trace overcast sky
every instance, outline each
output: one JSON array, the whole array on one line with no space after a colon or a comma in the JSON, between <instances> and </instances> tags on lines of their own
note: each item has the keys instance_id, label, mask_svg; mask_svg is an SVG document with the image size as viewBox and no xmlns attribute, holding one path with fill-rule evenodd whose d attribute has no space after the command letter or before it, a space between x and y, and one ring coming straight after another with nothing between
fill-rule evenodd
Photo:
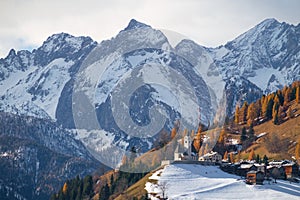
<instances>
[{"instance_id":1,"label":"overcast sky","mask_svg":"<svg viewBox=\"0 0 300 200\"><path fill-rule=\"evenodd\" d=\"M124 0L51 0L0 0L0 57L5 57L11 48L18 50L35 48L39 46L51 35L55 33L65 32L77 36L89 36L99 42L104 39L108 39L114 36L122 29L124 29L132 18L150 25L155 28L171 30L184 35L202 45L210 47L219 46L233 39L257 24L267 18L275 18L281 22L285 22L296 25L300 22L300 0L226 0Z\"/></svg>"}]
</instances>

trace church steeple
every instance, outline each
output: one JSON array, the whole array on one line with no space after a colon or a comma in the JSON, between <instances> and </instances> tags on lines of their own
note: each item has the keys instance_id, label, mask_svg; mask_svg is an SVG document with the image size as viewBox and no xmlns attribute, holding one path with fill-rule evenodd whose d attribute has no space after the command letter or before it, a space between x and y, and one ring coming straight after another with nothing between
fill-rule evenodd
<instances>
[{"instance_id":1,"label":"church steeple","mask_svg":"<svg viewBox=\"0 0 300 200\"><path fill-rule=\"evenodd\" d=\"M190 158L191 156L191 145L192 143L191 138L189 133L187 133L184 137L184 148L187 153Z\"/></svg>"}]
</instances>

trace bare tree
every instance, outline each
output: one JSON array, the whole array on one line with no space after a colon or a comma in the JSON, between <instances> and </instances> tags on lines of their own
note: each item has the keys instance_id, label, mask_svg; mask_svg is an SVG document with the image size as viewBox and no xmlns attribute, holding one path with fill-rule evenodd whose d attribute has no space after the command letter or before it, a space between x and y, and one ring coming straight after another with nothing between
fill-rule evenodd
<instances>
[{"instance_id":1,"label":"bare tree","mask_svg":"<svg viewBox=\"0 0 300 200\"><path fill-rule=\"evenodd\" d=\"M274 178L275 182L276 184L277 182L277 180L280 176L280 172L278 168L276 167L275 167L272 172L272 177Z\"/></svg>"},{"instance_id":2,"label":"bare tree","mask_svg":"<svg viewBox=\"0 0 300 200\"><path fill-rule=\"evenodd\" d=\"M163 200L167 199L166 192L166 191L168 187L168 186L167 182L163 182L165 181L161 182L158 184L158 188L161 190L162 194L162 198Z\"/></svg>"}]
</instances>

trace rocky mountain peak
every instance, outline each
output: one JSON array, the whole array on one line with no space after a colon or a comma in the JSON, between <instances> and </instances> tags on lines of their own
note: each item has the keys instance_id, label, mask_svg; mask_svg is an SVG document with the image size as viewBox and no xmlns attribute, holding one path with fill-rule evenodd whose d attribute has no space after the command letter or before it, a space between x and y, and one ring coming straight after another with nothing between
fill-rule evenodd
<instances>
[{"instance_id":1,"label":"rocky mountain peak","mask_svg":"<svg viewBox=\"0 0 300 200\"><path fill-rule=\"evenodd\" d=\"M10 59L16 56L16 51L13 49L12 48L9 52L8 56L5 58Z\"/></svg>"},{"instance_id":2,"label":"rocky mountain peak","mask_svg":"<svg viewBox=\"0 0 300 200\"><path fill-rule=\"evenodd\" d=\"M152 27L148 25L138 21L134 19L131 19L128 25L124 30L125 31L131 30L139 28L150 28Z\"/></svg>"}]
</instances>

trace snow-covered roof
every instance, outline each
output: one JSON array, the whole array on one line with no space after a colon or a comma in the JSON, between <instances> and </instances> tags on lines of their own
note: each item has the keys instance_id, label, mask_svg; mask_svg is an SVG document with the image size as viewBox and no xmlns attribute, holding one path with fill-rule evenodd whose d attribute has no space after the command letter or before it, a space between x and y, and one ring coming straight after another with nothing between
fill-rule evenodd
<instances>
[{"instance_id":1,"label":"snow-covered roof","mask_svg":"<svg viewBox=\"0 0 300 200\"><path fill-rule=\"evenodd\" d=\"M204 155L202 156L211 156L219 154L216 152L211 151L211 152Z\"/></svg>"},{"instance_id":2,"label":"snow-covered roof","mask_svg":"<svg viewBox=\"0 0 300 200\"><path fill-rule=\"evenodd\" d=\"M295 164L295 162L287 160L282 160L280 161L275 161L269 162L269 165L277 166L281 165L280 166L286 165L284 166L293 165Z\"/></svg>"},{"instance_id":3,"label":"snow-covered roof","mask_svg":"<svg viewBox=\"0 0 300 200\"><path fill-rule=\"evenodd\" d=\"M266 165L264 163L260 164L259 163L255 163L253 164L257 167L264 167Z\"/></svg>"},{"instance_id":4,"label":"snow-covered roof","mask_svg":"<svg viewBox=\"0 0 300 200\"><path fill-rule=\"evenodd\" d=\"M248 169L252 167L254 165L252 164L244 164L240 165L240 168L243 169Z\"/></svg>"}]
</instances>

